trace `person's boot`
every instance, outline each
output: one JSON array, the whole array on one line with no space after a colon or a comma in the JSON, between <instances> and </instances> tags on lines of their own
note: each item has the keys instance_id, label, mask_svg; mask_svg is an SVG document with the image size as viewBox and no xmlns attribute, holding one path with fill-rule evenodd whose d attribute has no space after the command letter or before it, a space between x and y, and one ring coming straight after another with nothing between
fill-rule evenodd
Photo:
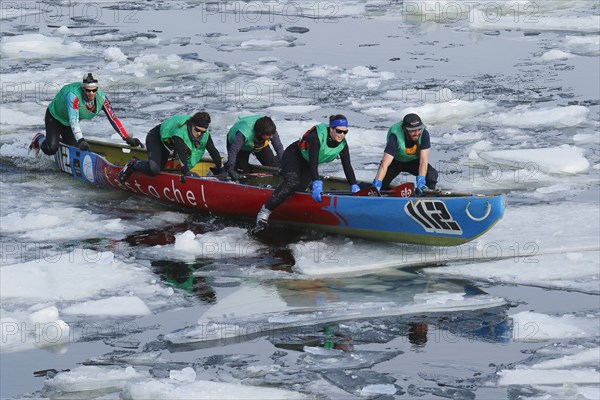
<instances>
[{"instance_id":1,"label":"person's boot","mask_svg":"<svg viewBox=\"0 0 600 400\"><path fill-rule=\"evenodd\" d=\"M45 140L45 136L40 132L37 132L32 139L28 150L28 154L33 151L36 158L39 154L41 144L39 143L44 140Z\"/></svg>"},{"instance_id":2,"label":"person's boot","mask_svg":"<svg viewBox=\"0 0 600 400\"><path fill-rule=\"evenodd\" d=\"M271 210L266 209L264 204L258 213L256 219L256 226L254 230L255 232L259 232L267 228L268 224L268 222L271 212Z\"/></svg>"},{"instance_id":3,"label":"person's boot","mask_svg":"<svg viewBox=\"0 0 600 400\"><path fill-rule=\"evenodd\" d=\"M133 173L135 171L134 167L136 163L139 160L134 157L134 158L130 159L126 164L119 174L119 179L122 183L126 182Z\"/></svg>"}]
</instances>

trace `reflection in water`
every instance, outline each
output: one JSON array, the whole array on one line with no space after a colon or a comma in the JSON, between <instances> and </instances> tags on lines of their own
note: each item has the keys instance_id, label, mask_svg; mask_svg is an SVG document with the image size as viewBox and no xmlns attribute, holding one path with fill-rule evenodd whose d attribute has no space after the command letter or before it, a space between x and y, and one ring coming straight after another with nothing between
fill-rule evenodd
<instances>
[{"instance_id":1,"label":"reflection in water","mask_svg":"<svg viewBox=\"0 0 600 400\"><path fill-rule=\"evenodd\" d=\"M269 340L278 348L300 352L304 352L306 347L317 347L353 352L357 346L379 343L383 344L391 342L399 337L403 343L410 342L412 351L419 352L426 347L429 338L434 342L444 340L450 343L456 343L463 340L497 343L509 343L511 339L507 315L504 308L482 312L474 311L476 318L468 315L472 312L430 314L426 316L402 316L382 318L373 318L360 321L346 321L342 323L331 323L308 327L283 329L270 335Z\"/></svg>"},{"instance_id":2,"label":"reflection in water","mask_svg":"<svg viewBox=\"0 0 600 400\"><path fill-rule=\"evenodd\" d=\"M428 323L408 323L408 334L407 336L410 343L418 347L423 347L427 343Z\"/></svg>"},{"instance_id":3,"label":"reflection in water","mask_svg":"<svg viewBox=\"0 0 600 400\"><path fill-rule=\"evenodd\" d=\"M212 278L198 276L194 276L194 271L206 265L206 262L196 262L190 263L167 260L158 260L151 263L154 270L163 280L172 286L183 290L194 295L204 302L210 304L215 304L217 297L215 292L211 285Z\"/></svg>"},{"instance_id":4,"label":"reflection in water","mask_svg":"<svg viewBox=\"0 0 600 400\"><path fill-rule=\"evenodd\" d=\"M356 345L374 343L386 343L398 337L404 337L416 352L425 347L431 334L447 336L451 335L471 340L501 343L510 342L510 331L505 306L493 309L433 313L380 318L376 317L352 320L341 323L331 323L291 329L283 329L271 338L276 347L303 352L304 346L353 351ZM411 304L417 296L432 293L451 293L464 294L466 298L486 294L468 281L437 279L402 270L391 270L374 275L346 278L336 278L275 281L277 292L289 307L297 307L307 310L339 304L355 304L359 309L369 302L393 302L401 306Z\"/></svg>"}]
</instances>

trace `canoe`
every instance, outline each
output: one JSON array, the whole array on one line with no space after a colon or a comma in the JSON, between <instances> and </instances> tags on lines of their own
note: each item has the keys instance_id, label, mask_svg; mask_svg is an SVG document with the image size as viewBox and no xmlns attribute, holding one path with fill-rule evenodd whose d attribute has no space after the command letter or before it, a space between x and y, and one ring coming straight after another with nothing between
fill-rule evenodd
<instances>
[{"instance_id":1,"label":"canoe","mask_svg":"<svg viewBox=\"0 0 600 400\"><path fill-rule=\"evenodd\" d=\"M435 191L428 191L426 196L413 197L411 189L398 191L399 186L383 197L354 195L346 191L350 187L344 179L324 177L324 197L320 203L314 202L308 192L295 193L271 214L270 225L282 225L374 240L442 246L459 245L477 238L491 228L503 217L507 202L505 195L477 195ZM209 168L215 166L210 159L203 159L193 170L199 177L187 177L184 182L173 165L167 165L167 170L152 178L136 171L125 184L119 181L118 176L124 164L132 157L147 159L147 152L143 149L98 141L89 140L90 151L81 151L77 147L61 144L55 156L55 162L59 169L75 178L101 187L125 191L172 204L198 212L254 221L256 215L281 180L274 167L253 166L243 182L221 181L211 175Z\"/></svg>"}]
</instances>

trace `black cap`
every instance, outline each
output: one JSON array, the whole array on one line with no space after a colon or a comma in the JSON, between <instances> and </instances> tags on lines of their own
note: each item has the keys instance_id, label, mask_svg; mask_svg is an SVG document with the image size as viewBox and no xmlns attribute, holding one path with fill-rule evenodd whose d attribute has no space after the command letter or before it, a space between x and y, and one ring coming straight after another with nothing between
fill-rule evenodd
<instances>
[{"instance_id":1,"label":"black cap","mask_svg":"<svg viewBox=\"0 0 600 400\"><path fill-rule=\"evenodd\" d=\"M83 77L82 82L82 87L98 87L98 81L92 73L88 73Z\"/></svg>"},{"instance_id":2,"label":"black cap","mask_svg":"<svg viewBox=\"0 0 600 400\"><path fill-rule=\"evenodd\" d=\"M211 123L211 119L210 115L206 112L197 112L189 120L192 125L203 128L207 129L210 123Z\"/></svg>"},{"instance_id":3,"label":"black cap","mask_svg":"<svg viewBox=\"0 0 600 400\"><path fill-rule=\"evenodd\" d=\"M404 129L409 130L417 130L423 128L424 124L423 124L421 119L418 115L413 113L408 113L403 119L402 125Z\"/></svg>"}]
</instances>

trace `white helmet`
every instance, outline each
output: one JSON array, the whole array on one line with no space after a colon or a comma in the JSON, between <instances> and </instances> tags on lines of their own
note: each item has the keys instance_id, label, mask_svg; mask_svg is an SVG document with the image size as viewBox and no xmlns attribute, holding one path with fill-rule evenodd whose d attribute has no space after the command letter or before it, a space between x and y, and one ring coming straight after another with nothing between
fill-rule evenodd
<instances>
[{"instance_id":1,"label":"white helmet","mask_svg":"<svg viewBox=\"0 0 600 400\"><path fill-rule=\"evenodd\" d=\"M82 85L82 87L95 88L99 87L98 86L98 81L96 77L91 73L87 73L87 74L83 76Z\"/></svg>"}]
</instances>

